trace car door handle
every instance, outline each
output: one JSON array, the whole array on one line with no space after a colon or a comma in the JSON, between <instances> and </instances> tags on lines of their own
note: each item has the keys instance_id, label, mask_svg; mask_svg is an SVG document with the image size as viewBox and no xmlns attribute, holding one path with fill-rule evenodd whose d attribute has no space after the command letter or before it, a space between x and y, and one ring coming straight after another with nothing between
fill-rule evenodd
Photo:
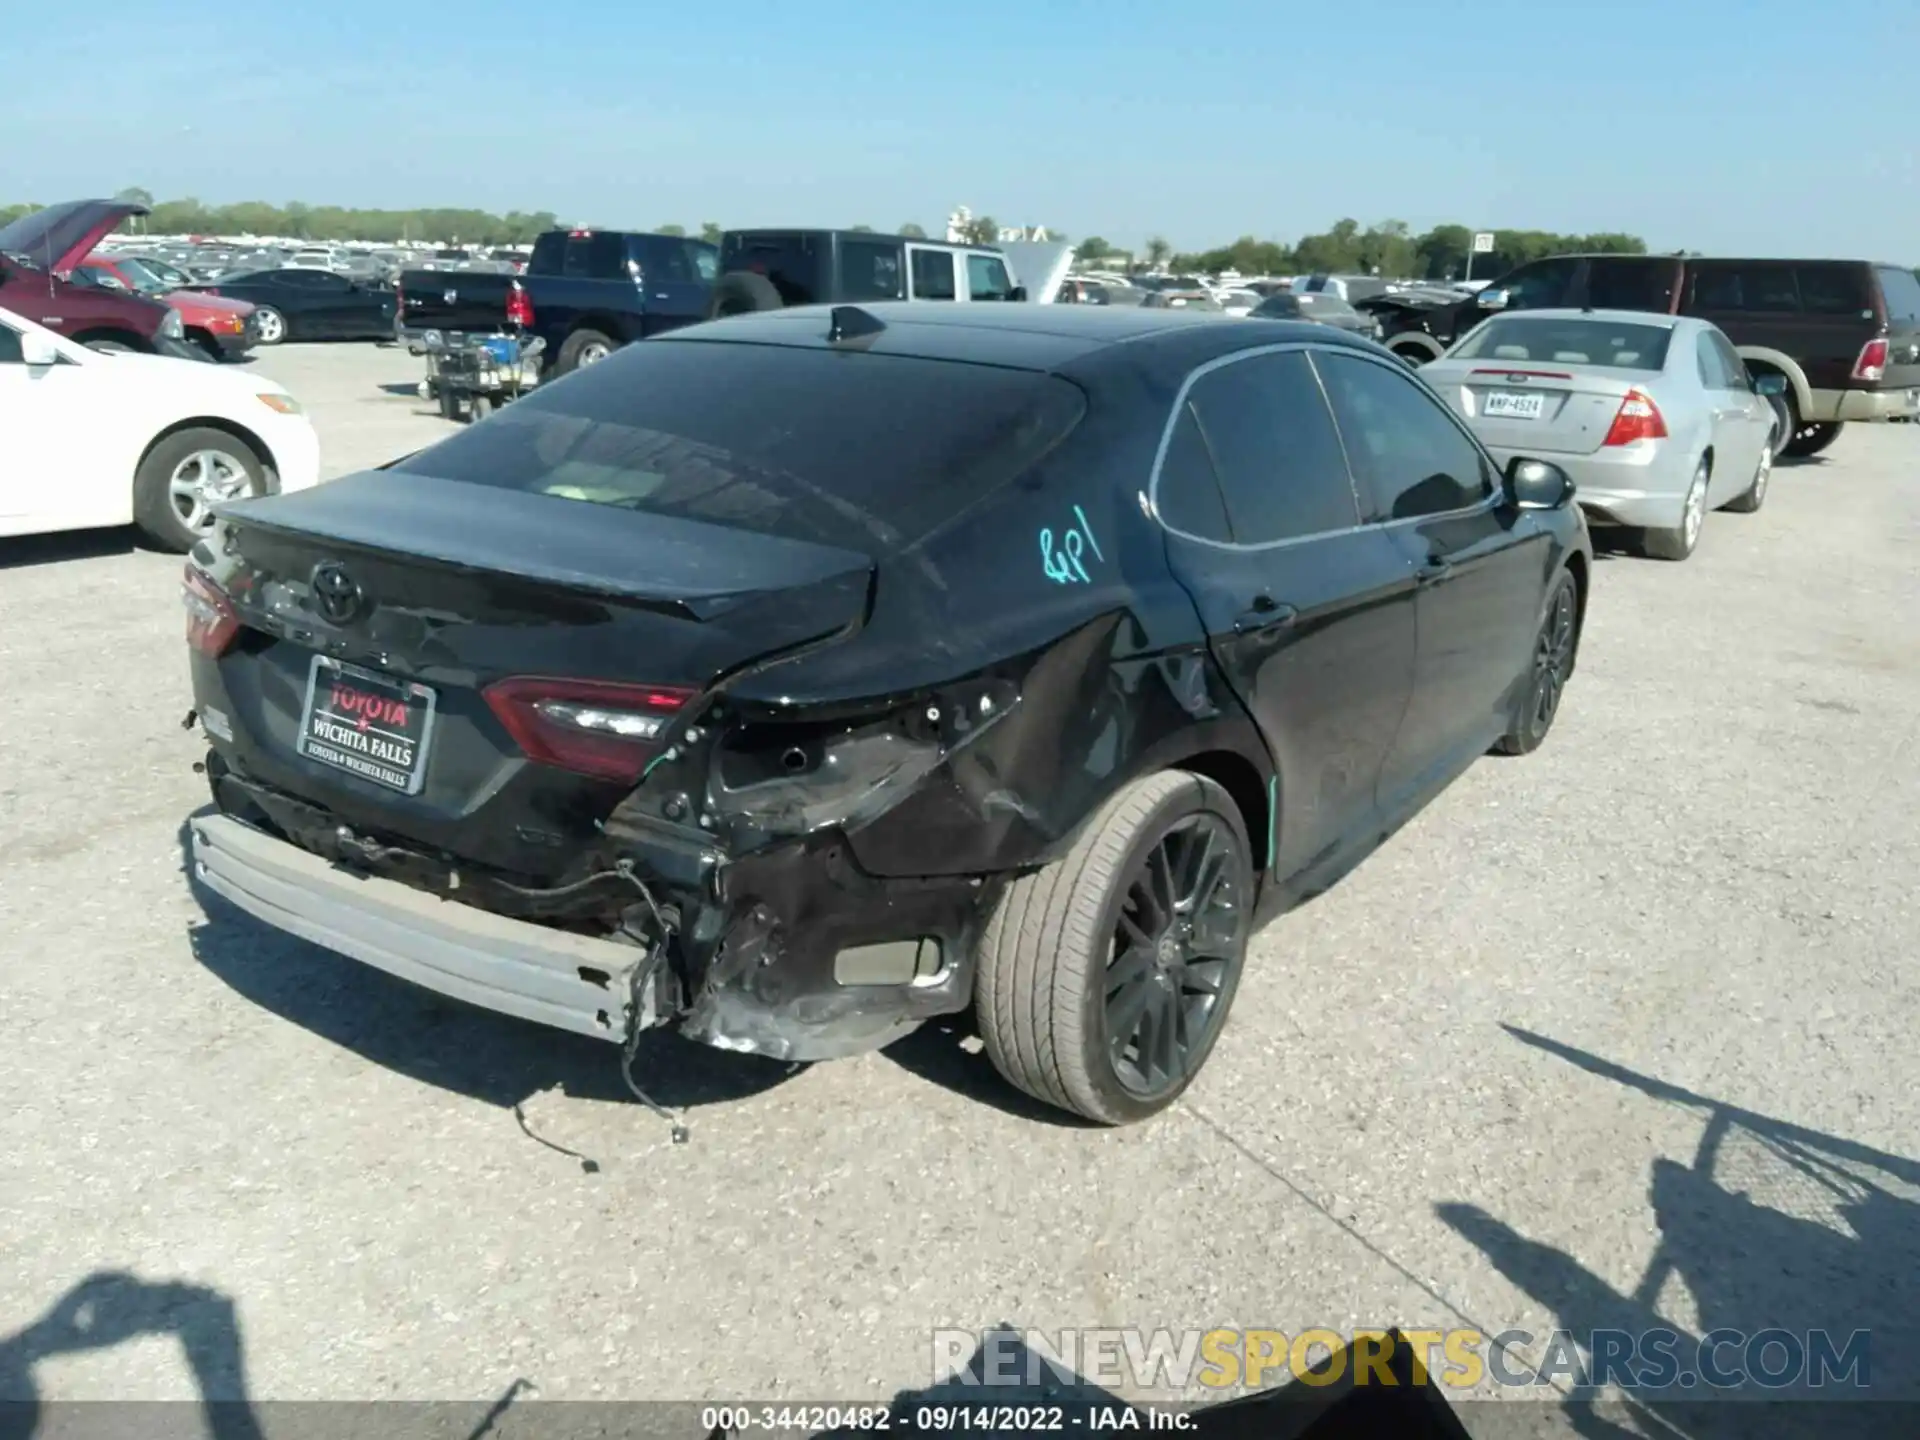
<instances>
[{"instance_id":1,"label":"car door handle","mask_svg":"<svg viewBox=\"0 0 1920 1440\"><path fill-rule=\"evenodd\" d=\"M1449 561L1435 558L1429 560L1416 570L1416 580L1422 584L1433 584L1448 577L1452 573L1453 567Z\"/></svg>"},{"instance_id":2,"label":"car door handle","mask_svg":"<svg viewBox=\"0 0 1920 1440\"><path fill-rule=\"evenodd\" d=\"M1263 594L1255 598L1250 608L1237 617L1234 622L1235 633L1244 634L1260 630L1291 625L1297 618L1298 613L1295 607L1277 602L1270 596Z\"/></svg>"}]
</instances>

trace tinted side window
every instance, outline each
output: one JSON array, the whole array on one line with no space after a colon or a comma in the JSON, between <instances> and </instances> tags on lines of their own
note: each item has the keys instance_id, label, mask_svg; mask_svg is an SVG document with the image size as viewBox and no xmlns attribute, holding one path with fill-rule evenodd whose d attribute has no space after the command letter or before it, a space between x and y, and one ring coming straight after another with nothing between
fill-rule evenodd
<instances>
[{"instance_id":1,"label":"tinted side window","mask_svg":"<svg viewBox=\"0 0 1920 1440\"><path fill-rule=\"evenodd\" d=\"M24 358L19 334L7 326L0 325L0 364L24 364Z\"/></svg>"},{"instance_id":2,"label":"tinted side window","mask_svg":"<svg viewBox=\"0 0 1920 1440\"><path fill-rule=\"evenodd\" d=\"M1190 404L1182 403L1161 466L1155 488L1155 507L1163 523L1173 530L1204 539L1222 542L1233 540L1217 476Z\"/></svg>"},{"instance_id":3,"label":"tinted side window","mask_svg":"<svg viewBox=\"0 0 1920 1440\"><path fill-rule=\"evenodd\" d=\"M1495 284L1508 293L1508 309L1554 307L1562 304L1568 296L1579 264L1577 259L1568 257L1544 260L1520 267Z\"/></svg>"},{"instance_id":4,"label":"tinted side window","mask_svg":"<svg viewBox=\"0 0 1920 1440\"><path fill-rule=\"evenodd\" d=\"M1877 272L1886 307L1888 319L1891 323L1920 324L1920 279L1914 272L1893 267L1882 267Z\"/></svg>"},{"instance_id":5,"label":"tinted side window","mask_svg":"<svg viewBox=\"0 0 1920 1440\"><path fill-rule=\"evenodd\" d=\"M694 283L700 278L695 266L691 242L676 237L634 237L633 248L647 278L674 283Z\"/></svg>"},{"instance_id":6,"label":"tinted side window","mask_svg":"<svg viewBox=\"0 0 1920 1440\"><path fill-rule=\"evenodd\" d=\"M683 242L688 261L692 268L696 279L702 282L712 282L718 275L718 248L702 241L689 240Z\"/></svg>"},{"instance_id":7,"label":"tinted side window","mask_svg":"<svg viewBox=\"0 0 1920 1440\"><path fill-rule=\"evenodd\" d=\"M1596 308L1666 312L1671 306L1673 262L1659 259L1619 257L1593 259L1588 263L1587 302Z\"/></svg>"},{"instance_id":8,"label":"tinted side window","mask_svg":"<svg viewBox=\"0 0 1920 1440\"><path fill-rule=\"evenodd\" d=\"M1800 303L1806 313L1856 317L1873 308L1863 268L1855 265L1803 265L1796 268Z\"/></svg>"},{"instance_id":9,"label":"tinted side window","mask_svg":"<svg viewBox=\"0 0 1920 1440\"><path fill-rule=\"evenodd\" d=\"M1792 266L1784 263L1762 262L1743 262L1736 264L1712 263L1696 265L1691 288L1690 309L1706 312L1798 313L1802 306Z\"/></svg>"},{"instance_id":10,"label":"tinted side window","mask_svg":"<svg viewBox=\"0 0 1920 1440\"><path fill-rule=\"evenodd\" d=\"M1743 360L1724 334L1712 333L1705 337L1717 356L1726 378L1727 388L1738 391L1752 391L1752 382Z\"/></svg>"},{"instance_id":11,"label":"tinted side window","mask_svg":"<svg viewBox=\"0 0 1920 1440\"><path fill-rule=\"evenodd\" d=\"M1414 379L1386 366L1350 356L1322 352L1317 360L1353 466L1369 489L1381 519L1397 520L1443 513L1476 505L1490 494L1491 476L1478 448Z\"/></svg>"},{"instance_id":12,"label":"tinted side window","mask_svg":"<svg viewBox=\"0 0 1920 1440\"><path fill-rule=\"evenodd\" d=\"M1255 355L1207 372L1190 388L1189 399L1219 479L1234 540L1243 544L1260 544L1353 528L1359 518L1345 455L1318 382L1304 351Z\"/></svg>"},{"instance_id":13,"label":"tinted side window","mask_svg":"<svg viewBox=\"0 0 1920 1440\"><path fill-rule=\"evenodd\" d=\"M952 252L935 250L910 249L913 294L916 298L926 300L956 300L956 279L955 258Z\"/></svg>"},{"instance_id":14,"label":"tinted side window","mask_svg":"<svg viewBox=\"0 0 1920 1440\"><path fill-rule=\"evenodd\" d=\"M1002 301L1008 299L1013 288L1012 280L1004 263L999 256L968 254L967 261L969 292L972 300Z\"/></svg>"},{"instance_id":15,"label":"tinted side window","mask_svg":"<svg viewBox=\"0 0 1920 1440\"><path fill-rule=\"evenodd\" d=\"M838 297L848 302L889 300L905 298L900 246L892 242L842 238L839 247L840 280Z\"/></svg>"}]
</instances>

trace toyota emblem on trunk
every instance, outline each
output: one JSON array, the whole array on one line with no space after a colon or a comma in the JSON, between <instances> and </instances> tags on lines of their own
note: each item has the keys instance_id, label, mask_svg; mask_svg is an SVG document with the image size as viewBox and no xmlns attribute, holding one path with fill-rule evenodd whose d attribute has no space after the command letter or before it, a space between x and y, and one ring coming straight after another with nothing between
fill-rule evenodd
<instances>
[{"instance_id":1,"label":"toyota emblem on trunk","mask_svg":"<svg viewBox=\"0 0 1920 1440\"><path fill-rule=\"evenodd\" d=\"M333 624L344 624L359 613L363 599L359 585L343 567L336 563L328 562L316 567L312 574L310 584L312 594L322 616Z\"/></svg>"}]
</instances>

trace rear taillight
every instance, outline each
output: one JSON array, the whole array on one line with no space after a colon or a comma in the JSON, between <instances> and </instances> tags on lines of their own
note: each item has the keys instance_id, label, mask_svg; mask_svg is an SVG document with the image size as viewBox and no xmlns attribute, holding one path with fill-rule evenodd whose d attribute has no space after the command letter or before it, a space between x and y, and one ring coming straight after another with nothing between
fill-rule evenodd
<instances>
[{"instance_id":1,"label":"rear taillight","mask_svg":"<svg viewBox=\"0 0 1920 1440\"><path fill-rule=\"evenodd\" d=\"M525 289L515 281L509 288L505 313L507 322L511 325L524 329L532 328L534 321L534 311Z\"/></svg>"},{"instance_id":2,"label":"rear taillight","mask_svg":"<svg viewBox=\"0 0 1920 1440\"><path fill-rule=\"evenodd\" d=\"M1649 395L1637 389L1631 389L1622 401L1604 441L1604 446L1622 446L1641 440L1665 439L1669 433L1660 410Z\"/></svg>"},{"instance_id":3,"label":"rear taillight","mask_svg":"<svg viewBox=\"0 0 1920 1440\"><path fill-rule=\"evenodd\" d=\"M496 682L483 692L486 702L527 758L591 777L631 784L638 781L671 723L696 692L682 688L520 676Z\"/></svg>"},{"instance_id":4,"label":"rear taillight","mask_svg":"<svg viewBox=\"0 0 1920 1440\"><path fill-rule=\"evenodd\" d=\"M1868 341L1863 347L1852 371L1852 378L1858 381L1876 383L1883 380L1889 353L1889 343L1884 337Z\"/></svg>"},{"instance_id":5,"label":"rear taillight","mask_svg":"<svg viewBox=\"0 0 1920 1440\"><path fill-rule=\"evenodd\" d=\"M228 596L204 571L189 562L183 578L183 601L187 617L187 642L192 649L216 659L230 649L241 629L238 616Z\"/></svg>"}]
</instances>

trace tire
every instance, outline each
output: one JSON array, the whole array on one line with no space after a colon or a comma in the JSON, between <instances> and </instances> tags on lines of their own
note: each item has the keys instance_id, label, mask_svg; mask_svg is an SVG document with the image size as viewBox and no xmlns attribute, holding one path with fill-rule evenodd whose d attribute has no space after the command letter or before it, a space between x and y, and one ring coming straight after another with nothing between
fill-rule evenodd
<instances>
[{"instance_id":1,"label":"tire","mask_svg":"<svg viewBox=\"0 0 1920 1440\"><path fill-rule=\"evenodd\" d=\"M1786 444L1797 427L1797 421L1791 398L1784 394L1767 397L1775 415L1775 425L1772 435L1773 453L1776 460L1784 453Z\"/></svg>"},{"instance_id":2,"label":"tire","mask_svg":"<svg viewBox=\"0 0 1920 1440\"><path fill-rule=\"evenodd\" d=\"M460 412L458 396L444 384L438 387L438 402L440 414L447 420L458 420Z\"/></svg>"},{"instance_id":3,"label":"tire","mask_svg":"<svg viewBox=\"0 0 1920 1440\"><path fill-rule=\"evenodd\" d=\"M617 346L608 336L596 330L584 328L570 334L560 348L555 367L555 374L564 375L605 358Z\"/></svg>"},{"instance_id":4,"label":"tire","mask_svg":"<svg viewBox=\"0 0 1920 1440\"><path fill-rule=\"evenodd\" d=\"M1650 529L1645 532L1643 550L1651 557L1674 562L1687 560L1696 549L1704 523L1707 491L1710 480L1710 463L1704 456L1697 466L1683 503L1681 524L1671 529Z\"/></svg>"},{"instance_id":5,"label":"tire","mask_svg":"<svg viewBox=\"0 0 1920 1440\"><path fill-rule=\"evenodd\" d=\"M1424 365L1431 358L1423 348L1411 346L1391 348L1391 353L1401 360L1411 368L1418 368Z\"/></svg>"},{"instance_id":6,"label":"tire","mask_svg":"<svg viewBox=\"0 0 1920 1440\"><path fill-rule=\"evenodd\" d=\"M1241 811L1220 784L1185 772L1163 771L1125 786L1088 821L1065 857L1010 883L1000 896L978 945L974 1003L986 1052L1007 1081L1038 1099L1108 1126L1138 1122L1172 1105L1197 1075L1224 1026L1245 960L1255 886L1250 847ZM1134 978L1124 995L1171 1023L1163 1032L1176 1040L1183 1029L1189 1042L1157 1076L1136 1062L1152 1042L1146 1029L1131 1035L1118 1054L1107 1040L1120 996L1109 999L1109 982L1124 962ZM1204 893L1202 951L1181 953L1182 928L1194 930L1177 900L1167 924L1158 924L1142 905L1151 876L1165 873L1176 888ZM1167 997L1183 999L1188 1007L1176 1024ZM1139 946L1117 946L1126 930L1140 938Z\"/></svg>"},{"instance_id":7,"label":"tire","mask_svg":"<svg viewBox=\"0 0 1920 1440\"><path fill-rule=\"evenodd\" d=\"M709 319L784 308L784 301L777 287L766 276L750 271L736 271L723 274L715 283L707 314Z\"/></svg>"},{"instance_id":8,"label":"tire","mask_svg":"<svg viewBox=\"0 0 1920 1440\"><path fill-rule=\"evenodd\" d=\"M1770 435L1762 450L1752 482L1744 492L1726 504L1721 508L1734 513L1750 514L1758 511L1763 505L1770 480L1776 437Z\"/></svg>"},{"instance_id":9,"label":"tire","mask_svg":"<svg viewBox=\"0 0 1920 1440\"><path fill-rule=\"evenodd\" d=\"M1820 453L1829 447L1837 437L1842 428L1841 422L1804 422L1799 425L1784 452L1787 456L1795 458L1806 458Z\"/></svg>"},{"instance_id":10,"label":"tire","mask_svg":"<svg viewBox=\"0 0 1920 1440\"><path fill-rule=\"evenodd\" d=\"M209 333L202 331L188 331L188 343L198 349L210 363L222 363L224 356L219 344Z\"/></svg>"},{"instance_id":11,"label":"tire","mask_svg":"<svg viewBox=\"0 0 1920 1440\"><path fill-rule=\"evenodd\" d=\"M493 407L491 398L483 394L475 394L471 400L470 415L470 423L476 423L487 418L492 413Z\"/></svg>"},{"instance_id":12,"label":"tire","mask_svg":"<svg viewBox=\"0 0 1920 1440\"><path fill-rule=\"evenodd\" d=\"M278 345L287 339L289 328L284 314L270 305L257 305L251 318L254 329L255 342L262 346Z\"/></svg>"},{"instance_id":13,"label":"tire","mask_svg":"<svg viewBox=\"0 0 1920 1440\"><path fill-rule=\"evenodd\" d=\"M207 506L215 500L262 494L268 489L266 462L249 444L227 431L195 426L168 435L150 449L139 464L134 481L133 506L135 525L157 546L176 553L186 552L210 531L212 522Z\"/></svg>"},{"instance_id":14,"label":"tire","mask_svg":"<svg viewBox=\"0 0 1920 1440\"><path fill-rule=\"evenodd\" d=\"M1563 570L1550 593L1529 665L1526 681L1517 697L1508 732L1493 747L1498 753L1515 756L1528 754L1539 748L1551 730L1577 650L1580 632L1578 586L1571 573Z\"/></svg>"}]
</instances>

